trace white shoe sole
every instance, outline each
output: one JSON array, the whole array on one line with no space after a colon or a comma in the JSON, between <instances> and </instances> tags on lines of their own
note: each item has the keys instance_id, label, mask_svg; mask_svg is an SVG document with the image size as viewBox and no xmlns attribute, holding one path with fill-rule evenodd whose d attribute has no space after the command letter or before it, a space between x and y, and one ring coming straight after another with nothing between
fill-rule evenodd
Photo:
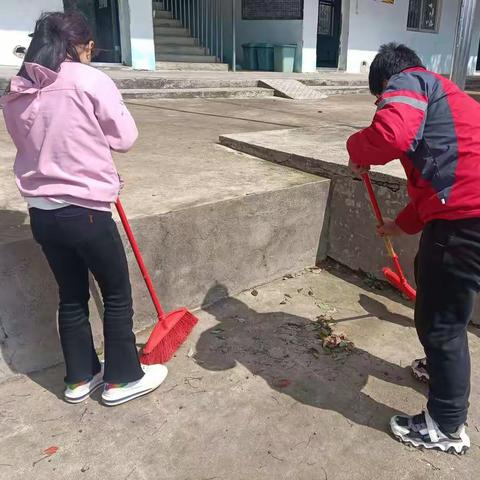
<instances>
[{"instance_id":1,"label":"white shoe sole","mask_svg":"<svg viewBox=\"0 0 480 480\"><path fill-rule=\"evenodd\" d=\"M140 397L147 395L151 393L160 387L168 376L168 370L164 365L164 370L160 381L154 386L150 388L136 392L121 398L109 400L110 399L102 397L102 403L106 406L111 407L118 406L133 400Z\"/></svg>"},{"instance_id":2,"label":"white shoe sole","mask_svg":"<svg viewBox=\"0 0 480 480\"><path fill-rule=\"evenodd\" d=\"M87 393L81 397L75 398L69 397L65 395L64 394L64 399L67 403L72 404L78 404L83 402L89 398L93 393L99 389L104 386L104 382L102 381L96 385Z\"/></svg>"},{"instance_id":3,"label":"white shoe sole","mask_svg":"<svg viewBox=\"0 0 480 480\"><path fill-rule=\"evenodd\" d=\"M157 387L136 393L118 400L112 401L106 400L102 397L102 403L106 406L111 407L118 406L133 400L151 393L161 386L159 384Z\"/></svg>"},{"instance_id":4,"label":"white shoe sole","mask_svg":"<svg viewBox=\"0 0 480 480\"><path fill-rule=\"evenodd\" d=\"M438 450L447 453L457 455L464 455L469 450L469 446L465 445L461 442L450 441L452 440L435 443L429 443L421 441L417 441L410 438L405 435L402 428L396 424L392 418L390 422L390 428L395 438L404 444L419 449Z\"/></svg>"}]
</instances>

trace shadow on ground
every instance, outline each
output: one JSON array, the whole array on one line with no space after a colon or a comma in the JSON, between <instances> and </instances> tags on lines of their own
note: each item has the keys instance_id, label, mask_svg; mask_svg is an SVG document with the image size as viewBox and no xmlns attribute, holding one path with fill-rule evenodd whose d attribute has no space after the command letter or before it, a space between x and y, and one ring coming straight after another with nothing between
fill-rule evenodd
<instances>
[{"instance_id":1,"label":"shadow on ground","mask_svg":"<svg viewBox=\"0 0 480 480\"><path fill-rule=\"evenodd\" d=\"M196 360L200 366L208 370L217 371L231 369L239 362L254 375L262 377L271 388L303 404L340 413L347 421L377 429L383 432L387 431L388 419L399 412L384 404L375 400L362 391L371 377L400 386L413 388L425 395L425 386L413 380L408 368L404 368L357 348L350 354L331 355L323 351L313 322L309 319L283 312L259 313L234 297L212 305L210 299L229 295L225 286L219 284L212 287L204 301L204 309L217 319L219 323L202 334L196 346ZM388 319L406 324L406 317L391 315ZM387 310L369 299L371 310ZM365 295L362 303L368 302Z\"/></svg>"}]
</instances>

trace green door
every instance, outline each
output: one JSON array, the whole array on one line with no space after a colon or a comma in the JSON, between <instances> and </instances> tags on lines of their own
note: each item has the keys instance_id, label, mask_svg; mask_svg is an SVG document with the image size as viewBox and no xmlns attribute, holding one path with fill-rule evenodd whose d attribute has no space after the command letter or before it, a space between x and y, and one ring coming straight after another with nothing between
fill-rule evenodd
<instances>
[{"instance_id":1,"label":"green door","mask_svg":"<svg viewBox=\"0 0 480 480\"><path fill-rule=\"evenodd\" d=\"M340 43L341 23L341 0L319 0L319 7L317 37L317 67L324 67L337 68L338 62Z\"/></svg>"},{"instance_id":2,"label":"green door","mask_svg":"<svg viewBox=\"0 0 480 480\"><path fill-rule=\"evenodd\" d=\"M65 11L75 8L83 12L89 21L96 41L97 53L94 59L95 62L110 63L121 63L121 57L120 37L118 11L118 0L64 0L64 5Z\"/></svg>"}]
</instances>

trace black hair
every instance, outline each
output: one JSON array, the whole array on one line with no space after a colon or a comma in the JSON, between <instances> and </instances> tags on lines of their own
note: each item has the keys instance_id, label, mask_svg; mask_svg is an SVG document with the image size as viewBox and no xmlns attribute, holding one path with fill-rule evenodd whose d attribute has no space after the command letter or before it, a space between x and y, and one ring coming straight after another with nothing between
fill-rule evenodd
<instances>
[{"instance_id":1,"label":"black hair","mask_svg":"<svg viewBox=\"0 0 480 480\"><path fill-rule=\"evenodd\" d=\"M93 40L92 31L85 16L80 11L71 11L66 13L62 12L56 12L44 13L36 23L35 28L30 45L25 55L24 62L39 64L57 73L61 65L67 58L71 61L78 62L81 60L75 46L86 45ZM18 75L30 79L23 64Z\"/></svg>"},{"instance_id":2,"label":"black hair","mask_svg":"<svg viewBox=\"0 0 480 480\"><path fill-rule=\"evenodd\" d=\"M392 43L381 45L378 53L372 63L370 68L369 77L369 84L370 92L374 95L379 95L383 94L385 81L389 81L392 76L401 72L406 69L416 67L424 67L423 63L415 51L402 44Z\"/></svg>"}]
</instances>

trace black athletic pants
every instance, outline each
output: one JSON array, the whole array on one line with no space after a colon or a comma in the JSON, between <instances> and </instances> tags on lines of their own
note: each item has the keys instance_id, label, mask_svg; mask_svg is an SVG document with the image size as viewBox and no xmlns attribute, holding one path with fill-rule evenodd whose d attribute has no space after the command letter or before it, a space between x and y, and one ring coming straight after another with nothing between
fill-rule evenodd
<instances>
[{"instance_id":1,"label":"black athletic pants","mask_svg":"<svg viewBox=\"0 0 480 480\"><path fill-rule=\"evenodd\" d=\"M428 407L429 413L445 433L452 433L466 421L470 388L470 360L467 333L467 327L471 318L476 296L480 288L480 218L453 221L437 220L428 223L423 232L416 261L417 300L415 311L415 323L419 338L425 350L428 372L430 377Z\"/></svg>"},{"instance_id":2,"label":"black athletic pants","mask_svg":"<svg viewBox=\"0 0 480 480\"><path fill-rule=\"evenodd\" d=\"M30 209L31 225L34 238L41 246L58 284L59 290L59 333L66 365L66 383L76 383L86 380L100 371L100 363L94 348L91 328L89 320L89 271L93 274L99 285L104 303L104 341L105 369L104 380L108 383L126 383L140 379L143 375L137 353L135 337L132 330L133 324L133 313L131 291L127 261L123 245L111 213L74 206L70 206L56 210Z\"/></svg>"}]
</instances>

